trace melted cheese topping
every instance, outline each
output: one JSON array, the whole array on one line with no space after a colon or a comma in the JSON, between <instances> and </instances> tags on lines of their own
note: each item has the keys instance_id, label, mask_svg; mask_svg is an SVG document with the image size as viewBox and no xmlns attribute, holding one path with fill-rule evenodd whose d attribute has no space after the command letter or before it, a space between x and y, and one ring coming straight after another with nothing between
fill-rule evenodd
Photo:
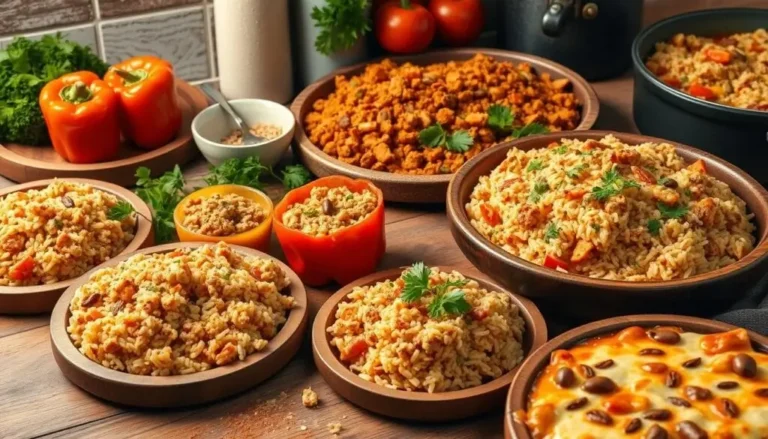
<instances>
[{"instance_id":1,"label":"melted cheese topping","mask_svg":"<svg viewBox=\"0 0 768 439\"><path fill-rule=\"evenodd\" d=\"M681 339L673 344L666 344L655 340L641 327L630 327L614 335L592 339L569 350L553 351L550 363L539 376L529 397L529 410L515 414L516 421L525 423L535 438L601 439L643 437L654 424L664 428L671 438L686 437L676 434L676 426L683 421L692 421L713 439L747 438L768 439L768 396L757 396L758 389L768 389L768 355L752 350L747 331L740 329L724 333L704 335L682 331L678 328L654 328L655 331L675 331ZM591 372L581 366L588 365L595 376L610 378L617 386L609 393L598 394L587 392L582 387ZM757 365L757 374L749 379L734 372L733 357L744 352L754 359ZM555 383L558 370L569 367L574 373L573 384L564 388ZM687 390L687 386L697 386L712 393L707 399L696 399ZM648 419L649 410L667 409L671 415L668 419ZM599 410L608 415L610 426L595 420L594 410ZM634 419L640 419L640 428L629 434L624 431ZM664 351L662 355L641 355L640 350L653 349ZM565 408L581 397L588 401L579 408ZM683 363L696 358L702 359L697 367L684 367ZM721 382L737 382L738 386L728 389L717 387ZM595 367L606 360L614 361L609 367Z\"/></svg>"}]
</instances>

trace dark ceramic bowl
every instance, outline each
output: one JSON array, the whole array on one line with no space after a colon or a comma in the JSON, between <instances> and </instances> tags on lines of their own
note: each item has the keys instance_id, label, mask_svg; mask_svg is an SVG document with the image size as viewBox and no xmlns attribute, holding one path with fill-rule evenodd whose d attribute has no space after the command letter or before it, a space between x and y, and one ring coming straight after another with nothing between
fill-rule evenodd
<instances>
[{"instance_id":1,"label":"dark ceramic bowl","mask_svg":"<svg viewBox=\"0 0 768 439\"><path fill-rule=\"evenodd\" d=\"M699 99L666 85L645 67L644 61L655 51L655 43L668 40L673 34L682 33L709 36L751 31L765 26L768 21L768 9L735 8L707 10L688 13L665 19L646 28L636 37L632 49L635 79L634 84L633 111L635 123L643 134L664 138L695 146L720 157L743 169L764 185L768 184L768 169L765 165L768 161L768 111L763 111L737 108Z\"/></svg>"},{"instance_id":2,"label":"dark ceramic bowl","mask_svg":"<svg viewBox=\"0 0 768 439\"><path fill-rule=\"evenodd\" d=\"M755 249L742 259L726 267L685 279L656 282L633 282L596 279L585 276L560 272L527 261L511 254L486 239L471 225L464 208L480 177L488 174L506 157L507 151L514 147L523 150L542 148L563 138L583 140L592 139L598 140L610 133L627 145L647 142L662 143L666 140L639 135L598 131L556 133L525 138L489 149L470 160L459 170L448 187L447 210L453 235L465 256L480 270L510 290L535 300L545 314L549 316L555 314L572 322L640 312L675 312L704 315L725 309L731 303L742 297L765 273L768 266L768 192L752 178L734 166L700 150L672 142L681 156L689 163L701 159L706 163L708 173L729 185L735 194L745 200L749 211L754 213L757 228Z\"/></svg>"},{"instance_id":3,"label":"dark ceramic bowl","mask_svg":"<svg viewBox=\"0 0 768 439\"><path fill-rule=\"evenodd\" d=\"M574 329L554 338L537 350L524 361L513 381L507 396L507 403L505 413L505 439L533 439L526 426L514 421L514 411L527 409L528 396L539 374L549 362L551 353L558 349L568 349L586 340L599 336L612 334L631 326L639 326L648 328L658 326L671 326L680 327L684 330L703 334L730 331L737 327L721 322L679 315L630 315L598 321ZM768 338L748 330L753 347L757 351L768 353Z\"/></svg>"}]
</instances>

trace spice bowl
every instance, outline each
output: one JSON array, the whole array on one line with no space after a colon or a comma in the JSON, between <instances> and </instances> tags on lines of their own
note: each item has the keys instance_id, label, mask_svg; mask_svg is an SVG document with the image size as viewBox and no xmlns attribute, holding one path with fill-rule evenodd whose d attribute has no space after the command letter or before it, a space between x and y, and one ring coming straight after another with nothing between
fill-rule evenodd
<instances>
[{"instance_id":1,"label":"spice bowl","mask_svg":"<svg viewBox=\"0 0 768 439\"><path fill-rule=\"evenodd\" d=\"M207 161L216 166L231 158L244 158L252 156L258 156L262 164L273 167L280 159L290 145L295 126L295 118L287 107L272 101L260 99L238 99L229 101L230 106L243 118L246 125L251 127L257 124L265 124L272 125L280 129L280 134L276 137L255 145L234 145L223 143L223 139L239 129L229 115L217 104L211 105L196 116L192 122L192 133L196 144Z\"/></svg>"},{"instance_id":2,"label":"spice bowl","mask_svg":"<svg viewBox=\"0 0 768 439\"><path fill-rule=\"evenodd\" d=\"M247 247L266 252L269 248L272 229L272 221L274 208L271 199L261 191L246 186L236 185L216 185L200 189L186 196L177 206L174 211L174 223L180 242L217 242L222 241L229 244ZM196 232L184 225L186 216L185 208L195 201L208 198L216 194L223 195L234 194L252 201L264 210L264 219L253 229L240 233L224 236L218 236L208 235ZM208 212L215 215L215 212Z\"/></svg>"}]
</instances>

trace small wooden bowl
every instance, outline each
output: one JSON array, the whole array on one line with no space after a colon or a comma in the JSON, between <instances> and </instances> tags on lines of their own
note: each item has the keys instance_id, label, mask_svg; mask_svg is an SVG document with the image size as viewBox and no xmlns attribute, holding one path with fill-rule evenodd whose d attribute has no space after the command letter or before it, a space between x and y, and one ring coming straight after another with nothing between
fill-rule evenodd
<instances>
[{"instance_id":1,"label":"small wooden bowl","mask_svg":"<svg viewBox=\"0 0 768 439\"><path fill-rule=\"evenodd\" d=\"M245 186L228 184L211 186L200 189L186 196L177 206L174 210L174 223L180 242L215 242L222 241L234 245L239 245L252 248L264 252L268 252L271 237L274 206L270 198L259 190ZM265 219L255 228L242 233L226 236L210 236L191 231L182 224L185 218L184 208L191 200L210 197L215 194L235 194L251 200L263 208L266 213Z\"/></svg>"},{"instance_id":2,"label":"small wooden bowl","mask_svg":"<svg viewBox=\"0 0 768 439\"><path fill-rule=\"evenodd\" d=\"M63 292L79 278L75 278L50 284L27 286L0 286L0 314L29 314L50 312ZM122 187L106 182L88 179L69 178L68 181L88 184L95 188L111 194L131 204L138 214L136 230L134 238L120 254L121 255L135 251L153 244L154 240L152 225L148 219L152 218L150 209L141 199L132 192ZM47 179L22 184L5 188L0 191L0 199L12 193L44 188L50 184L55 179Z\"/></svg>"},{"instance_id":3,"label":"small wooden bowl","mask_svg":"<svg viewBox=\"0 0 768 439\"><path fill-rule=\"evenodd\" d=\"M450 220L452 233L464 255L481 271L508 288L536 300L549 316L548 308L555 312L566 312L568 318L579 320L603 318L622 314L642 312L672 312L706 314L721 310L745 295L768 270L768 192L756 181L740 169L712 155L691 147L648 136L604 131L584 131L565 133L555 133L526 138L495 147L476 156L460 169L449 186L447 202L447 214ZM648 142L672 144L686 161L704 160L709 174L728 184L736 195L742 198L755 216L757 242L754 249L742 259L726 267L685 279L657 282L636 282L603 280L580 275L564 273L535 264L513 255L483 237L471 224L464 208L480 177L488 174L502 162L511 148L526 150L542 148L563 138L583 140L592 139L598 140L609 134L628 144Z\"/></svg>"},{"instance_id":4,"label":"small wooden bowl","mask_svg":"<svg viewBox=\"0 0 768 439\"><path fill-rule=\"evenodd\" d=\"M155 176L172 169L176 164L183 165L198 156L198 150L192 138L191 123L194 117L209 105L207 99L199 89L182 80L176 79L178 100L182 113L182 124L176 137L167 144L152 150L145 150L129 144L124 141L115 160L101 163L87 164L79 164L69 163L57 154L51 146L34 146L8 143L0 145L0 175L17 182L28 182L34 180L53 178L89 178L111 182L126 187L134 186L136 182L135 172L138 167L144 166L150 168Z\"/></svg>"},{"instance_id":5,"label":"small wooden bowl","mask_svg":"<svg viewBox=\"0 0 768 439\"><path fill-rule=\"evenodd\" d=\"M630 326L652 327L659 326L676 326L688 331L705 334L732 330L737 328L732 325L712 320L679 315L653 314L646 315L632 315L612 318L598 321L575 328L556 337L545 344L525 360L521 366L511 385L507 398L504 420L505 439L533 439L526 426L514 421L514 411L527 409L528 403L528 396L539 374L549 362L551 353L558 349L568 349L588 339L598 336L612 334ZM768 353L768 338L748 330L754 349Z\"/></svg>"},{"instance_id":6,"label":"small wooden bowl","mask_svg":"<svg viewBox=\"0 0 768 439\"><path fill-rule=\"evenodd\" d=\"M330 156L309 140L304 129L305 116L310 112L315 101L326 97L335 90L335 77L339 75L350 76L361 74L369 63L364 63L340 69L322 78L302 91L292 103L291 110L297 119L297 123L294 137L296 145L294 150L312 173L318 176L335 175L344 175L351 178L369 180L382 190L385 200L389 201L413 203L444 203L447 186L453 175L410 175L376 171L348 164ZM599 111L599 99L587 81L575 72L555 62L535 56L516 52L492 49L465 48L434 51L410 56L391 57L393 61L399 64L407 62L417 65L422 65L467 60L480 53L502 61L510 61L516 63L528 62L538 73L549 73L554 78L566 78L571 81L574 93L582 104L580 123L576 130L589 130L596 122Z\"/></svg>"},{"instance_id":7,"label":"small wooden bowl","mask_svg":"<svg viewBox=\"0 0 768 439\"><path fill-rule=\"evenodd\" d=\"M401 274L403 267L371 274L345 286L327 300L316 316L312 330L312 344L315 363L324 379L332 389L351 402L375 413L396 418L418 421L444 421L465 418L487 411L502 404L505 393L519 366L494 380L476 387L455 391L433 393L390 389L360 378L339 360L336 349L330 346L330 337L326 329L333 324L337 307L355 287L370 285L383 281L397 279ZM523 343L525 358L547 340L547 327L542 315L533 303L506 290L494 283L481 278L466 276L476 281L485 289L507 293L518 307L526 325ZM451 267L438 267L444 271L452 271Z\"/></svg>"},{"instance_id":8,"label":"small wooden bowl","mask_svg":"<svg viewBox=\"0 0 768 439\"><path fill-rule=\"evenodd\" d=\"M307 298L305 289L298 277L288 266L266 254L246 247L232 246L234 250L246 255L272 259L285 271L291 282L289 294L295 298L296 306L291 310L286 322L264 351L254 353L239 361L205 371L190 374L159 377L136 375L107 368L87 358L74 346L66 329L70 316L69 305L77 289L86 282L97 269L114 266L134 255L167 252L182 248L198 248L206 243L174 243L148 248L110 260L85 274L63 294L52 313L50 326L51 344L54 357L63 374L71 381L84 390L102 399L131 406L161 408L188 406L210 402L245 390L270 377L281 369L296 353L300 347L307 322Z\"/></svg>"}]
</instances>

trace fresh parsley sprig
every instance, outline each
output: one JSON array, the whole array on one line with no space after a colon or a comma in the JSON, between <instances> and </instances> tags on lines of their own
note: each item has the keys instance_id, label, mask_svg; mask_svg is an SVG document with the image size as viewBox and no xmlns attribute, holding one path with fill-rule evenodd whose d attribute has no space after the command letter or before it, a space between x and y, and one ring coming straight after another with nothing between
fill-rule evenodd
<instances>
[{"instance_id":1,"label":"fresh parsley sprig","mask_svg":"<svg viewBox=\"0 0 768 439\"><path fill-rule=\"evenodd\" d=\"M532 190L529 195L528 200L536 204L542 197L550 188L548 183L544 181L535 182Z\"/></svg>"},{"instance_id":2,"label":"fresh parsley sprig","mask_svg":"<svg viewBox=\"0 0 768 439\"><path fill-rule=\"evenodd\" d=\"M136 172L137 182L136 194L148 204L153 213L153 220L155 239L159 244L172 241L176 238L175 225L173 219L173 213L176 206L185 195L184 191L185 181L180 168L177 164L174 169L157 178L152 178L150 169L145 167L138 168Z\"/></svg>"},{"instance_id":3,"label":"fresh parsley sprig","mask_svg":"<svg viewBox=\"0 0 768 439\"><path fill-rule=\"evenodd\" d=\"M280 179L284 187L289 190L300 187L308 183L312 177L309 171L301 164L294 165L288 165L282 172L282 176Z\"/></svg>"},{"instance_id":4,"label":"fresh parsley sprig","mask_svg":"<svg viewBox=\"0 0 768 439\"><path fill-rule=\"evenodd\" d=\"M514 128L515 117L510 108L502 105L494 104L487 109L488 118L487 123L490 128L500 135L510 135L514 138L520 138L532 135L548 133L549 129L545 126L536 122L527 124L521 128Z\"/></svg>"},{"instance_id":5,"label":"fresh parsley sprig","mask_svg":"<svg viewBox=\"0 0 768 439\"><path fill-rule=\"evenodd\" d=\"M661 228L662 228L663 224L659 219L652 219L648 220L647 224L647 228L649 232L652 236L659 236Z\"/></svg>"},{"instance_id":6,"label":"fresh parsley sprig","mask_svg":"<svg viewBox=\"0 0 768 439\"><path fill-rule=\"evenodd\" d=\"M669 219L677 219L682 217L689 211L689 207L681 204L680 205L670 206L665 205L664 203L658 202L657 207L661 214L662 218Z\"/></svg>"},{"instance_id":7,"label":"fresh parsley sprig","mask_svg":"<svg viewBox=\"0 0 768 439\"><path fill-rule=\"evenodd\" d=\"M369 0L326 0L325 5L321 7L314 6L310 15L316 26L320 31L315 41L315 48L320 54L328 55L351 48L367 33L371 31L371 21L369 17Z\"/></svg>"},{"instance_id":8,"label":"fresh parsley sprig","mask_svg":"<svg viewBox=\"0 0 768 439\"><path fill-rule=\"evenodd\" d=\"M592 198L599 201L604 201L613 196L617 195L627 188L635 188L639 187L639 184L633 180L624 178L620 175L614 166L601 177L601 185L592 188Z\"/></svg>"},{"instance_id":9,"label":"fresh parsley sprig","mask_svg":"<svg viewBox=\"0 0 768 439\"><path fill-rule=\"evenodd\" d=\"M545 242L549 243L548 242L552 239L556 239L559 238L561 229L559 228L555 222L550 222L547 226L547 227L545 231Z\"/></svg>"},{"instance_id":10,"label":"fresh parsley sprig","mask_svg":"<svg viewBox=\"0 0 768 439\"><path fill-rule=\"evenodd\" d=\"M433 148L443 146L448 150L454 152L467 152L472 145L474 141L471 135L465 130L459 130L452 133L448 134L440 124L436 123L431 126L424 129L419 133L419 140L422 145Z\"/></svg>"},{"instance_id":11,"label":"fresh parsley sprig","mask_svg":"<svg viewBox=\"0 0 768 439\"><path fill-rule=\"evenodd\" d=\"M422 262L417 262L402 275L404 286L401 292L401 300L410 303L417 301L427 294L433 294L434 296L428 305L428 313L431 318L438 318L445 315L461 315L471 310L471 305L466 301L464 291L460 290L468 281L464 280L450 280L431 287L429 285L431 270Z\"/></svg>"}]
</instances>

